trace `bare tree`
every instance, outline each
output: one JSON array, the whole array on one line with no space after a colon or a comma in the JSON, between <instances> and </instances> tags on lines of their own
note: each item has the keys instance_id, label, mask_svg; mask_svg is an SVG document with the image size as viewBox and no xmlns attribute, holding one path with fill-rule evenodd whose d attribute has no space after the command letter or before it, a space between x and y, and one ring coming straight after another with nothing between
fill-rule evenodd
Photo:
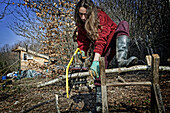
<instances>
[{"instance_id":1,"label":"bare tree","mask_svg":"<svg viewBox=\"0 0 170 113\"><path fill-rule=\"evenodd\" d=\"M12 6L16 3L13 2L13 0L3 0L1 1L0 2L0 8L1 6L0 13L0 20L4 19L6 16L13 14L13 13L15 10L17 8ZM18 0L14 1L17 2L18 2Z\"/></svg>"},{"instance_id":2,"label":"bare tree","mask_svg":"<svg viewBox=\"0 0 170 113\"><path fill-rule=\"evenodd\" d=\"M8 28L12 30L15 34L23 37L28 40L32 42L37 42L38 46L34 47L34 44L31 45L33 46L29 46L34 50L36 50L36 51L41 49L42 47L42 41L46 38L45 35L45 31L40 29L38 29L40 28L38 27L43 25L43 22L42 24L40 18L36 16L36 13L29 8L22 6L19 7L21 8L17 8L13 14L13 16L15 19L13 23L9 23ZM30 44L32 43L29 43L26 45Z\"/></svg>"},{"instance_id":3,"label":"bare tree","mask_svg":"<svg viewBox=\"0 0 170 113\"><path fill-rule=\"evenodd\" d=\"M99 6L103 8L106 13L118 24L121 20L127 20L130 26L130 36L132 39L132 41L130 49L130 54L134 54L140 58L142 60L144 60L146 54L158 53L161 55L162 61L166 60L168 56L166 53L167 52L163 53L163 51L167 51L168 52L170 41L168 38L169 36L169 29L170 23L169 21L170 17L170 13L169 0L155 0L151 1L145 0L99 0L95 0L99 5Z\"/></svg>"},{"instance_id":4,"label":"bare tree","mask_svg":"<svg viewBox=\"0 0 170 113\"><path fill-rule=\"evenodd\" d=\"M5 4L5 0L1 1L3 2L0 2L1 7L4 7L1 9L0 16L0 20L4 18L5 16L6 14L7 16L7 10L9 6L9 4Z\"/></svg>"}]
</instances>

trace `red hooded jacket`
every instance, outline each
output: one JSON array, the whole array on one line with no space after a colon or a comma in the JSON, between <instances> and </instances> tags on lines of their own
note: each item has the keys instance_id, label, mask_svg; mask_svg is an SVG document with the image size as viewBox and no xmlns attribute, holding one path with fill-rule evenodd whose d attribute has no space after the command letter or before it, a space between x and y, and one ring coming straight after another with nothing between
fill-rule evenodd
<instances>
[{"instance_id":1,"label":"red hooded jacket","mask_svg":"<svg viewBox=\"0 0 170 113\"><path fill-rule=\"evenodd\" d=\"M94 51L95 53L99 53L101 56L105 56L106 52L107 49L112 39L114 34L117 27L117 24L111 20L111 18L104 12L100 10L98 10L98 16L100 24L102 27L97 31L101 31L99 33L99 37L94 43L94 47L95 45ZM86 36L86 31L84 27L84 25L80 26L82 27L78 27L78 35L77 39L78 47L81 50L85 51L86 54L89 48L91 40Z\"/></svg>"}]
</instances>

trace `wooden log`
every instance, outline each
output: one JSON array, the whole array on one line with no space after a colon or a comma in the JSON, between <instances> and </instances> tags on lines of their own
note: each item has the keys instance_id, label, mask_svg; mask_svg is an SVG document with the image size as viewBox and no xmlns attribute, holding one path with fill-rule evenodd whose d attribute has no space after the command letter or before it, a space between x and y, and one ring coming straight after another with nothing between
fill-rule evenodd
<instances>
[{"instance_id":1,"label":"wooden log","mask_svg":"<svg viewBox=\"0 0 170 113\"><path fill-rule=\"evenodd\" d=\"M140 85L145 86L151 86L151 82L147 81L148 82L129 82L121 83L115 82L111 83L107 83L106 86L142 86Z\"/></svg>"},{"instance_id":2,"label":"wooden log","mask_svg":"<svg viewBox=\"0 0 170 113\"><path fill-rule=\"evenodd\" d=\"M170 71L170 66L159 66L159 71Z\"/></svg>"},{"instance_id":3,"label":"wooden log","mask_svg":"<svg viewBox=\"0 0 170 113\"><path fill-rule=\"evenodd\" d=\"M116 68L110 69L106 69L106 71L105 71L107 74L112 73L120 73L124 72L137 71L144 71L148 69L148 66L146 65L135 65L137 66L128 67Z\"/></svg>"},{"instance_id":4,"label":"wooden log","mask_svg":"<svg viewBox=\"0 0 170 113\"><path fill-rule=\"evenodd\" d=\"M105 69L105 61L104 57L100 57L99 63L100 69L101 84L102 96L102 113L108 113L109 111L108 112L108 107L107 92L106 80Z\"/></svg>"},{"instance_id":5,"label":"wooden log","mask_svg":"<svg viewBox=\"0 0 170 113\"><path fill-rule=\"evenodd\" d=\"M145 71L149 68L148 67L147 65L135 65L137 66L125 67L120 68L106 69L105 72L106 74L115 73L129 72L134 71ZM159 71L170 71L170 66L159 66Z\"/></svg>"},{"instance_id":6,"label":"wooden log","mask_svg":"<svg viewBox=\"0 0 170 113\"><path fill-rule=\"evenodd\" d=\"M106 74L115 73L127 72L136 71L145 71L149 68L148 67L147 65L135 65L137 66L125 67L120 68L106 69L105 72ZM170 71L170 66L159 66L159 71Z\"/></svg>"},{"instance_id":7,"label":"wooden log","mask_svg":"<svg viewBox=\"0 0 170 113\"><path fill-rule=\"evenodd\" d=\"M135 65L137 66L127 67L129 68L125 67L120 68L106 69L105 72L106 74L117 73L125 72L136 71L144 71L148 69L148 66L146 65ZM63 80L65 80L65 75L59 75L61 76L55 79L41 84L37 85L37 87L42 87L48 85L53 84L57 82L59 82ZM75 78L79 76L83 77L84 76L88 76L90 75L89 72L80 72L82 73L78 72L80 73L69 74L69 79L70 77ZM170 71L170 66L159 66L159 70L162 71Z\"/></svg>"}]
</instances>

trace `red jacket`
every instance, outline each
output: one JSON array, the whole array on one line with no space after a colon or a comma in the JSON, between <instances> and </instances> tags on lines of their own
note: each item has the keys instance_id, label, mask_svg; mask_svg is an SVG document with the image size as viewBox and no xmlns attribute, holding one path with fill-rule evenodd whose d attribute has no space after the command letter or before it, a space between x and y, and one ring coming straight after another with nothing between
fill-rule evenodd
<instances>
[{"instance_id":1,"label":"red jacket","mask_svg":"<svg viewBox=\"0 0 170 113\"><path fill-rule=\"evenodd\" d=\"M111 18L104 12L100 10L98 12L98 16L100 24L102 27L97 31L101 31L99 33L99 37L94 43L94 47L95 45L94 51L95 53L99 53L100 55L105 56L105 53L109 45L117 27L117 24L111 20ZM84 25L80 26L82 27L78 27L78 35L77 39L78 47L79 48L87 53L87 51L89 47L91 41L86 35L86 31L84 27Z\"/></svg>"}]
</instances>

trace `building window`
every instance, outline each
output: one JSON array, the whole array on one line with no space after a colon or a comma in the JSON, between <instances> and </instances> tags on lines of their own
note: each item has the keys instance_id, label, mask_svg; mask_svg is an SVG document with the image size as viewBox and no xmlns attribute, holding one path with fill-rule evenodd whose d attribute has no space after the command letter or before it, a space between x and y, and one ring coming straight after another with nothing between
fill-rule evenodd
<instances>
[{"instance_id":1,"label":"building window","mask_svg":"<svg viewBox=\"0 0 170 113\"><path fill-rule=\"evenodd\" d=\"M24 53L23 58L23 60L27 60L27 55L28 54Z\"/></svg>"}]
</instances>

